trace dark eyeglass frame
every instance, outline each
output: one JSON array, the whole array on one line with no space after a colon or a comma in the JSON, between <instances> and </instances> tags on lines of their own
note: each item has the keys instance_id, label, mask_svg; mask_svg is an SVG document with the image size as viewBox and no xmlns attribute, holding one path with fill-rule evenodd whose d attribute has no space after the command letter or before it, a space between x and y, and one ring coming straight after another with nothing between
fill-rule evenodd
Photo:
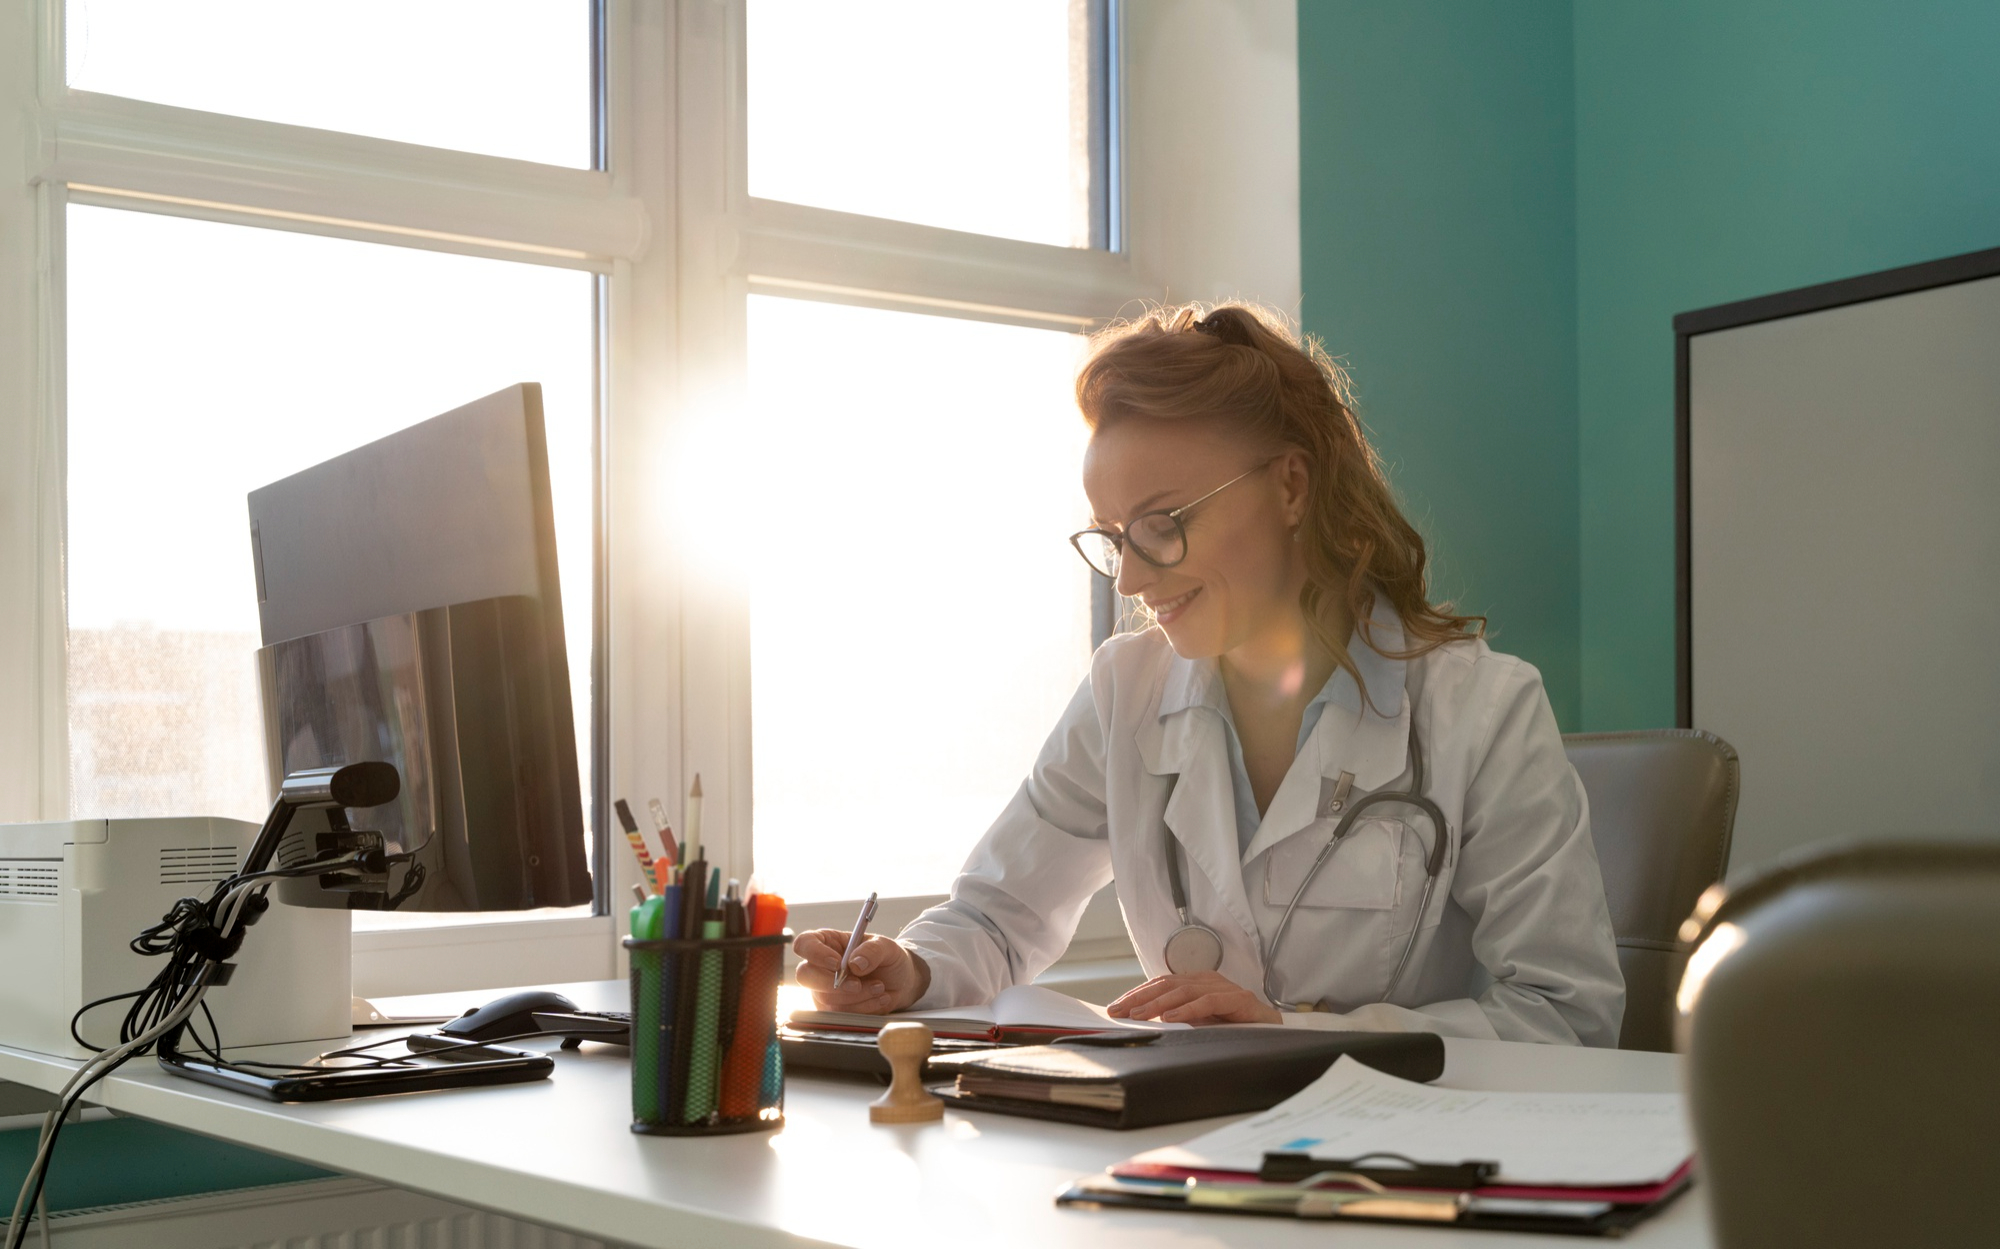
<instances>
[{"instance_id":1,"label":"dark eyeglass frame","mask_svg":"<svg viewBox=\"0 0 2000 1249\"><path fill-rule=\"evenodd\" d=\"M1107 574L1093 562L1083 546L1083 541L1093 536L1100 537L1112 546L1122 567L1122 559L1128 543L1127 533L1134 526L1152 517L1164 517L1171 521L1179 544L1180 555L1166 562L1156 558L1141 545L1133 541L1129 545L1143 560L1157 568L1172 568L1187 558L1188 540L1183 518L1194 509L1228 488L1267 467L1279 457L1275 456L1256 465L1189 503L1173 509L1162 509L1146 512L1119 528L1093 527L1072 534L1068 541L1094 573L1116 579L1116 573Z\"/></svg>"}]
</instances>

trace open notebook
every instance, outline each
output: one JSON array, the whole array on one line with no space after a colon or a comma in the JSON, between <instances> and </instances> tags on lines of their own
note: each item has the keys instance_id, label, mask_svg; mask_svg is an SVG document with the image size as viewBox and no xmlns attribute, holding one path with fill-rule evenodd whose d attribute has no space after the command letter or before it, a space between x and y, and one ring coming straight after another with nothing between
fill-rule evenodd
<instances>
[{"instance_id":1,"label":"open notebook","mask_svg":"<svg viewBox=\"0 0 2000 1249\"><path fill-rule=\"evenodd\" d=\"M1018 985L1004 989L991 1004L908 1012L885 1016L833 1011L806 1010L793 1012L788 1021L792 1029L875 1032L888 1023L906 1021L925 1023L939 1037L997 1041L1128 1029L1150 1031L1188 1028L1185 1024L1110 1018L1103 1008L1037 985Z\"/></svg>"}]
</instances>

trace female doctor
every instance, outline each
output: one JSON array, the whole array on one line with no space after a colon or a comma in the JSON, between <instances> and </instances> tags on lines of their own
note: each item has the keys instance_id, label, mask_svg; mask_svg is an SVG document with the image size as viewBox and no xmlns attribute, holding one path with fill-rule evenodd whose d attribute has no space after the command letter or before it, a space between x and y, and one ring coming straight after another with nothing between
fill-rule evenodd
<instances>
[{"instance_id":1,"label":"female doctor","mask_svg":"<svg viewBox=\"0 0 2000 1249\"><path fill-rule=\"evenodd\" d=\"M1428 602L1424 541L1400 512L1333 362L1256 309L1169 308L1102 334L1077 379L1078 402L1091 433L1083 474L1094 525L1071 539L1088 562L1149 611L1153 626L1108 640L1019 791L970 855L946 902L925 912L895 938L868 937L835 985L846 932L816 929L796 938L800 977L822 1008L875 1013L986 1002L1004 987L1032 981L1066 949L1089 897L1111 880L1148 980L1110 1004L1111 1015L1191 1023L1254 1022L1325 1028L1422 1029L1455 1036L1615 1046L1624 993L1582 786L1568 762L1537 670L1485 645L1481 621Z\"/></svg>"}]
</instances>

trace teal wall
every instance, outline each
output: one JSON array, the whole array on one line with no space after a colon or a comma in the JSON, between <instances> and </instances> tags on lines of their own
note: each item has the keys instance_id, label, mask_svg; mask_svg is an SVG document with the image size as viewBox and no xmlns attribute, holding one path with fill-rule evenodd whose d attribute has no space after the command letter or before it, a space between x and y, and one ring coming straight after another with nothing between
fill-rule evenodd
<instances>
[{"instance_id":1,"label":"teal wall","mask_svg":"<svg viewBox=\"0 0 2000 1249\"><path fill-rule=\"evenodd\" d=\"M1992 0L1593 0L1575 5L1583 611L1584 723L1607 729L1673 722L1673 388L1671 317L1678 312L2000 244L2000 4Z\"/></svg>"},{"instance_id":2,"label":"teal wall","mask_svg":"<svg viewBox=\"0 0 2000 1249\"><path fill-rule=\"evenodd\" d=\"M124 1118L69 1124L62 1130L46 1187L48 1208L56 1212L190 1196L205 1193L329 1178L333 1173L141 1120ZM38 1144L38 1130L32 1127L0 1132L0 1192L8 1196L8 1210L20 1188ZM34 1233L28 1244L38 1243Z\"/></svg>"},{"instance_id":3,"label":"teal wall","mask_svg":"<svg viewBox=\"0 0 2000 1249\"><path fill-rule=\"evenodd\" d=\"M1607 729L1671 724L1674 713L1672 316L1677 312L2000 244L2000 5L1996 0L1430 0L1300 0L1299 14L1304 312L1307 325L1354 366L1370 424L1395 462L1396 480L1443 556L1440 589L1493 616L1497 644L1542 666L1564 728Z\"/></svg>"},{"instance_id":4,"label":"teal wall","mask_svg":"<svg viewBox=\"0 0 2000 1249\"><path fill-rule=\"evenodd\" d=\"M1492 643L1539 666L1560 722L1573 729L1579 716L1579 567L1571 22L1566 4L1467 3L1462 0L1302 0L1299 9L1303 322L1353 373L1364 418L1386 458L1405 507L1432 544L1435 591L1490 619Z\"/></svg>"}]
</instances>

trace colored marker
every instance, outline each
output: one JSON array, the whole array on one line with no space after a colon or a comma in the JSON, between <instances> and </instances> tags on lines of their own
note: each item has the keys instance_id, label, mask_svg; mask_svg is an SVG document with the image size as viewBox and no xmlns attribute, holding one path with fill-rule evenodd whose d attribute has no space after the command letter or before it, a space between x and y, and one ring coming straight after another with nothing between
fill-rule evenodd
<instances>
[{"instance_id":1,"label":"colored marker","mask_svg":"<svg viewBox=\"0 0 2000 1249\"><path fill-rule=\"evenodd\" d=\"M706 1120L716 1109L716 1085L720 1067L717 1038L722 992L722 953L718 950L704 950L699 956L699 965L693 1039L690 1051L686 1085L687 1098L682 1113L682 1122L692 1125ZM723 936L724 922L710 918L702 923L701 935L704 940L716 940Z\"/></svg>"},{"instance_id":2,"label":"colored marker","mask_svg":"<svg viewBox=\"0 0 2000 1249\"><path fill-rule=\"evenodd\" d=\"M657 953L634 949L632 956L637 985L632 1032L634 1072L638 1075L632 1082L632 1114L638 1122L658 1122L661 1118L661 1088L657 1058L659 1035L648 1024L663 1016L660 965ZM631 909L630 930L633 939L639 941L655 939L658 935L663 899L657 896L642 896L640 904Z\"/></svg>"}]
</instances>

